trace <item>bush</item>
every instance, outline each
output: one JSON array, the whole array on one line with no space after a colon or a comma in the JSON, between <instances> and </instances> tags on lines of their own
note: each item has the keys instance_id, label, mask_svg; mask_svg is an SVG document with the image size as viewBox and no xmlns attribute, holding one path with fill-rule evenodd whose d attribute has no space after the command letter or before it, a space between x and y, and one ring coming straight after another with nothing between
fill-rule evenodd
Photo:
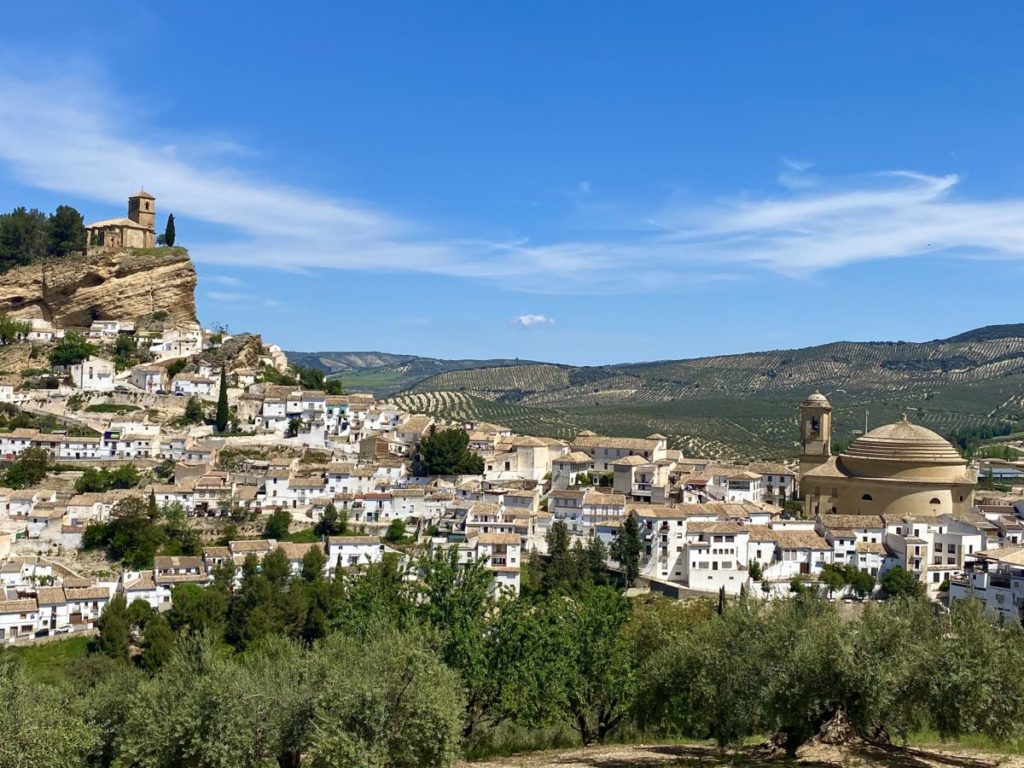
<instances>
[{"instance_id":1,"label":"bush","mask_svg":"<svg viewBox=\"0 0 1024 768\"><path fill-rule=\"evenodd\" d=\"M87 341L83 335L77 332L69 331L58 341L49 354L49 361L52 366L70 366L85 360L96 353L96 347Z\"/></svg>"}]
</instances>

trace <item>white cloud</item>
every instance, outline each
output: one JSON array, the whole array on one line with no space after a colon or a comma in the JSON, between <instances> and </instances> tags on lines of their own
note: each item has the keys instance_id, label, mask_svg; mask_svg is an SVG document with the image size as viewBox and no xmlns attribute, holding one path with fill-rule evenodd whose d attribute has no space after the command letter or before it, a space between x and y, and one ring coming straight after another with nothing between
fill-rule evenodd
<instances>
[{"instance_id":1,"label":"white cloud","mask_svg":"<svg viewBox=\"0 0 1024 768\"><path fill-rule=\"evenodd\" d=\"M592 191L592 186L590 182L586 180L582 180L577 184L578 193L582 195L587 196L591 195Z\"/></svg>"},{"instance_id":2,"label":"white cloud","mask_svg":"<svg viewBox=\"0 0 1024 768\"><path fill-rule=\"evenodd\" d=\"M555 322L553 318L549 318L540 314L525 314L516 317L512 322L523 328L530 328L554 325Z\"/></svg>"},{"instance_id":3,"label":"white cloud","mask_svg":"<svg viewBox=\"0 0 1024 768\"><path fill-rule=\"evenodd\" d=\"M629 222L618 229L594 229L574 240L540 242L527 238L490 239L437 236L438 224L428 227L362 201L341 199L255 175L244 166L253 153L223 135L162 135L147 124L141 106L121 100L96 85L103 77L89 71L89 78L40 81L0 74L0 168L24 183L102 202L113 213L122 208L127 191L142 184L155 193L163 209L219 226L224 236L187 243L197 261L228 266L306 270L319 268L420 272L483 280L521 291L544 293L647 293L723 280L752 279L750 267L797 277L858 262L944 253L951 256L1024 260L1024 197L969 199L958 175L895 171L842 179L811 177L809 163L788 159L776 194L743 193L705 205L670 203L657 211L623 212L606 220ZM241 301L244 294L216 291L207 294L214 301ZM228 287L241 286L222 275L210 281ZM590 191L589 182L579 182L580 193Z\"/></svg>"},{"instance_id":4,"label":"white cloud","mask_svg":"<svg viewBox=\"0 0 1024 768\"><path fill-rule=\"evenodd\" d=\"M785 168L779 175L778 180L783 187L795 190L810 189L817 185L819 181L817 176L807 172L814 164L804 161L783 158L782 162Z\"/></svg>"},{"instance_id":5,"label":"white cloud","mask_svg":"<svg viewBox=\"0 0 1024 768\"><path fill-rule=\"evenodd\" d=\"M206 297L212 301L224 303L233 303L250 300L254 297L248 294L232 292L212 291L206 291Z\"/></svg>"},{"instance_id":6,"label":"white cloud","mask_svg":"<svg viewBox=\"0 0 1024 768\"><path fill-rule=\"evenodd\" d=\"M203 282L210 283L210 282L228 286L239 286L243 283L239 278L231 276L221 275L214 275L210 276L206 276L202 278Z\"/></svg>"}]
</instances>

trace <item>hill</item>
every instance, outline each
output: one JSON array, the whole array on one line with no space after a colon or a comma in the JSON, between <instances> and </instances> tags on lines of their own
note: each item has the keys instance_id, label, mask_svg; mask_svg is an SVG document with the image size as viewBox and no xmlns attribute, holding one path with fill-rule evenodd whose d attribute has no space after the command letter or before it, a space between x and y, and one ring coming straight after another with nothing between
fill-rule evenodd
<instances>
[{"instance_id":1,"label":"hill","mask_svg":"<svg viewBox=\"0 0 1024 768\"><path fill-rule=\"evenodd\" d=\"M865 428L895 420L901 411L908 410L912 419L949 437L962 430L1024 421L1024 324L982 327L950 338L924 342L836 342L813 347L691 359L586 367L516 361L449 361L409 356L390 363L377 353L316 353L319 358L347 363L348 370L335 369L349 388L371 389L381 396L392 395L405 408L451 418L502 421L522 432L561 437L583 429L634 437L660 431L690 455L791 457L795 455L797 405L815 387L831 394L838 443L848 442ZM381 363L360 369L358 359Z\"/></svg>"},{"instance_id":2,"label":"hill","mask_svg":"<svg viewBox=\"0 0 1024 768\"><path fill-rule=\"evenodd\" d=\"M340 379L348 390L372 392L380 398L410 388L419 382L442 373L484 367L501 367L521 364L516 360L499 359L483 360L446 360L426 357L375 352L290 352L285 353L291 363L324 371L331 378Z\"/></svg>"}]
</instances>

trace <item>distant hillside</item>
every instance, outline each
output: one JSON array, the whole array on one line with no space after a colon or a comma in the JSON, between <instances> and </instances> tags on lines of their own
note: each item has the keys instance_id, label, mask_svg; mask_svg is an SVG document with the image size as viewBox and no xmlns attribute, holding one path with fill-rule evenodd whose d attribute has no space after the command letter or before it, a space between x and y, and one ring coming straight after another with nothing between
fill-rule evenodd
<instances>
[{"instance_id":1,"label":"distant hillside","mask_svg":"<svg viewBox=\"0 0 1024 768\"><path fill-rule=\"evenodd\" d=\"M382 397L410 388L421 381L446 372L485 367L490 368L521 364L521 361L501 359L483 360L446 360L426 357L375 352L289 352L285 353L292 364L316 368L327 373L329 378L340 378L349 391L366 391Z\"/></svg>"},{"instance_id":2,"label":"distant hillside","mask_svg":"<svg viewBox=\"0 0 1024 768\"><path fill-rule=\"evenodd\" d=\"M372 389L381 395L403 392L396 400L411 409L456 418L507 419L522 431L562 437L583 429L622 435L665 434L690 454L795 456L797 407L804 396L818 386L832 397L838 442L854 438L867 419L869 427L892 421L905 409L913 419L947 436L965 428L1024 420L1024 324L982 327L947 339L924 342L837 342L808 348L646 363L583 367L516 361L450 361L401 356L393 363L374 353L319 353L319 357L351 365L340 373L349 388ZM360 368L351 361L375 356L383 365Z\"/></svg>"}]
</instances>

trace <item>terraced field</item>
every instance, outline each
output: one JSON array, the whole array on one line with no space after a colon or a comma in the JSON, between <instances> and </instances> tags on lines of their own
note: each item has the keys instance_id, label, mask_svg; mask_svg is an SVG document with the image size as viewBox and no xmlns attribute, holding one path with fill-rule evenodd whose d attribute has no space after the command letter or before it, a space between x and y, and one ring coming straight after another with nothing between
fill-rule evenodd
<instances>
[{"instance_id":1,"label":"terraced field","mask_svg":"<svg viewBox=\"0 0 1024 768\"><path fill-rule=\"evenodd\" d=\"M431 415L454 422L483 421L505 425L519 433L563 439L568 439L587 427L572 422L570 415L558 411L489 400L465 393L444 391L440 392L412 393L395 396L389 400L404 410Z\"/></svg>"},{"instance_id":2,"label":"terraced field","mask_svg":"<svg viewBox=\"0 0 1024 768\"><path fill-rule=\"evenodd\" d=\"M544 364L516 364L452 370L423 379L396 400L406 408L455 420L475 418L498 422L528 434L565 437L585 428L611 435L642 436L659 431L690 456L795 456L798 404L815 387L831 394L837 440L851 441L867 424L869 428L896 420L905 410L911 419L945 435L967 428L1009 421L1024 423L1024 325L987 328L936 342L835 343L813 348L629 365L585 368Z\"/></svg>"}]
</instances>

